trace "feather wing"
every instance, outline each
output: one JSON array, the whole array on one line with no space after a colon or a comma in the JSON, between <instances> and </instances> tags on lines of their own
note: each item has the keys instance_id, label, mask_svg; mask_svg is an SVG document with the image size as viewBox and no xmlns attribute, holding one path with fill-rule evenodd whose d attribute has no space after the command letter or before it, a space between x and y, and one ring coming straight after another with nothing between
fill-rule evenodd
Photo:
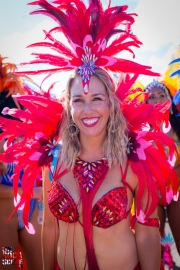
<instances>
[{"instance_id":1,"label":"feather wing","mask_svg":"<svg viewBox=\"0 0 180 270\"><path fill-rule=\"evenodd\" d=\"M150 216L154 211L157 206L160 196L162 203L167 204L166 197L167 190L172 190L175 198L178 193L178 179L177 175L170 164L167 159L167 152L165 152L165 147L168 151L168 156L178 155L174 141L161 132L160 131L160 125L164 120L165 115L169 108L171 102L161 105L155 106L148 104L139 103L138 96L132 100L128 99L128 88L123 86L126 82L129 87L133 83L135 78L126 75L124 79L120 83L117 89L119 96L123 98L124 100L121 105L122 111L129 124L128 126L129 132L128 155L133 172L137 175L139 184L138 183L137 200L137 217L140 216L142 210L146 217ZM146 130L141 129L148 123L154 127L154 131ZM123 92L118 91L121 86L122 82ZM139 151L143 152L143 156L139 155ZM144 195L144 190L147 190L147 194Z\"/></svg>"},{"instance_id":2,"label":"feather wing","mask_svg":"<svg viewBox=\"0 0 180 270\"><path fill-rule=\"evenodd\" d=\"M7 138L12 141L12 139L22 138L24 139L14 141L13 145L9 146L5 153L0 155L0 160L9 163L16 163L16 167L14 173L14 186L15 198L17 195L17 185L20 172L24 169L24 174L22 178L22 194L21 199L15 208L15 212L22 204L26 205L24 207L23 218L26 226L28 226L28 215L29 203L32 196L34 183L43 168L48 167L53 158L52 153L58 142L59 138L57 132L58 125L62 118L63 107L61 103L56 102L42 96L20 96L16 99L27 109L26 111L18 110L10 110L6 112L20 119L18 120L13 120L0 117L0 121L4 132L0 136L0 140Z\"/></svg>"}]
</instances>

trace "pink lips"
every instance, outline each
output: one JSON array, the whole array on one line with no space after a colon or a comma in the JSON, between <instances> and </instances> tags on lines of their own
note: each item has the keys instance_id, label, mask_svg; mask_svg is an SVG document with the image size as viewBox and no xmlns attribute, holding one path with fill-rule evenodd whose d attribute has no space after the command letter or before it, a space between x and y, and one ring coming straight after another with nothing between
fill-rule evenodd
<instances>
[{"instance_id":1,"label":"pink lips","mask_svg":"<svg viewBox=\"0 0 180 270\"><path fill-rule=\"evenodd\" d=\"M98 123L99 119L100 118L83 118L82 120L83 124L87 127L93 127Z\"/></svg>"}]
</instances>

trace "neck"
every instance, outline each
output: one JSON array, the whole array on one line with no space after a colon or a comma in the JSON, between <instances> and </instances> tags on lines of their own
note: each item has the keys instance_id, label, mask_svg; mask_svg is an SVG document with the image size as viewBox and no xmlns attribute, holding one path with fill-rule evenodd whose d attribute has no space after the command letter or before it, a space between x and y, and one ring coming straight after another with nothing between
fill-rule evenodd
<instances>
[{"instance_id":1,"label":"neck","mask_svg":"<svg viewBox=\"0 0 180 270\"><path fill-rule=\"evenodd\" d=\"M86 161L92 162L100 159L104 157L104 150L103 148L104 136L100 138L94 137L92 137L80 136L80 141L82 149L81 151L80 158Z\"/></svg>"}]
</instances>

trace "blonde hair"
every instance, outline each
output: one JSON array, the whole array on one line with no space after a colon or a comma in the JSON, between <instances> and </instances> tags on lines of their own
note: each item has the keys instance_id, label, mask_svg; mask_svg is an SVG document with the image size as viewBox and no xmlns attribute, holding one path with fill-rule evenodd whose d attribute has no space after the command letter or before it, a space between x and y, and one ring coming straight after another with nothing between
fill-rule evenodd
<instances>
[{"instance_id":1,"label":"blonde hair","mask_svg":"<svg viewBox=\"0 0 180 270\"><path fill-rule=\"evenodd\" d=\"M122 163L122 159L126 156L126 148L128 140L127 135L127 126L126 121L124 117L120 108L120 102L115 93L115 85L108 73L101 69L96 68L93 76L96 76L105 86L109 99L110 110L110 114L109 119L107 125L107 133L106 137L104 141L104 154L108 161L109 167L111 167L112 163L116 164L118 162ZM60 164L62 164L69 169L73 167L76 159L81 153L81 146L79 138L79 135L77 135L72 137L68 135L69 127L72 123L71 120L72 120L69 109L70 95L71 88L74 80L79 76L77 69L69 79L66 90L64 92L64 112L63 119L61 125L60 132L60 136L62 141L62 145L60 157Z\"/></svg>"}]
</instances>

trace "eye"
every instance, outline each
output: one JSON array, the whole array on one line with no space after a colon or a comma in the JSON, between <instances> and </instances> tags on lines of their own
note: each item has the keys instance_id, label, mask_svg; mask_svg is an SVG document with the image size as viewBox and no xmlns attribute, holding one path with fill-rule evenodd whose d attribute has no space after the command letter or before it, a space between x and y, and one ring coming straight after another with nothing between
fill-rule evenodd
<instances>
[{"instance_id":1,"label":"eye","mask_svg":"<svg viewBox=\"0 0 180 270\"><path fill-rule=\"evenodd\" d=\"M75 103L82 102L83 102L83 100L79 98L72 101Z\"/></svg>"},{"instance_id":2,"label":"eye","mask_svg":"<svg viewBox=\"0 0 180 270\"><path fill-rule=\"evenodd\" d=\"M149 96L149 99L154 99L154 96L150 95L152 96Z\"/></svg>"},{"instance_id":3,"label":"eye","mask_svg":"<svg viewBox=\"0 0 180 270\"><path fill-rule=\"evenodd\" d=\"M94 97L92 101L102 101L102 98L98 97L95 97L95 99Z\"/></svg>"},{"instance_id":4,"label":"eye","mask_svg":"<svg viewBox=\"0 0 180 270\"><path fill-rule=\"evenodd\" d=\"M165 94L161 94L160 96L161 98L165 98L166 97Z\"/></svg>"}]
</instances>

